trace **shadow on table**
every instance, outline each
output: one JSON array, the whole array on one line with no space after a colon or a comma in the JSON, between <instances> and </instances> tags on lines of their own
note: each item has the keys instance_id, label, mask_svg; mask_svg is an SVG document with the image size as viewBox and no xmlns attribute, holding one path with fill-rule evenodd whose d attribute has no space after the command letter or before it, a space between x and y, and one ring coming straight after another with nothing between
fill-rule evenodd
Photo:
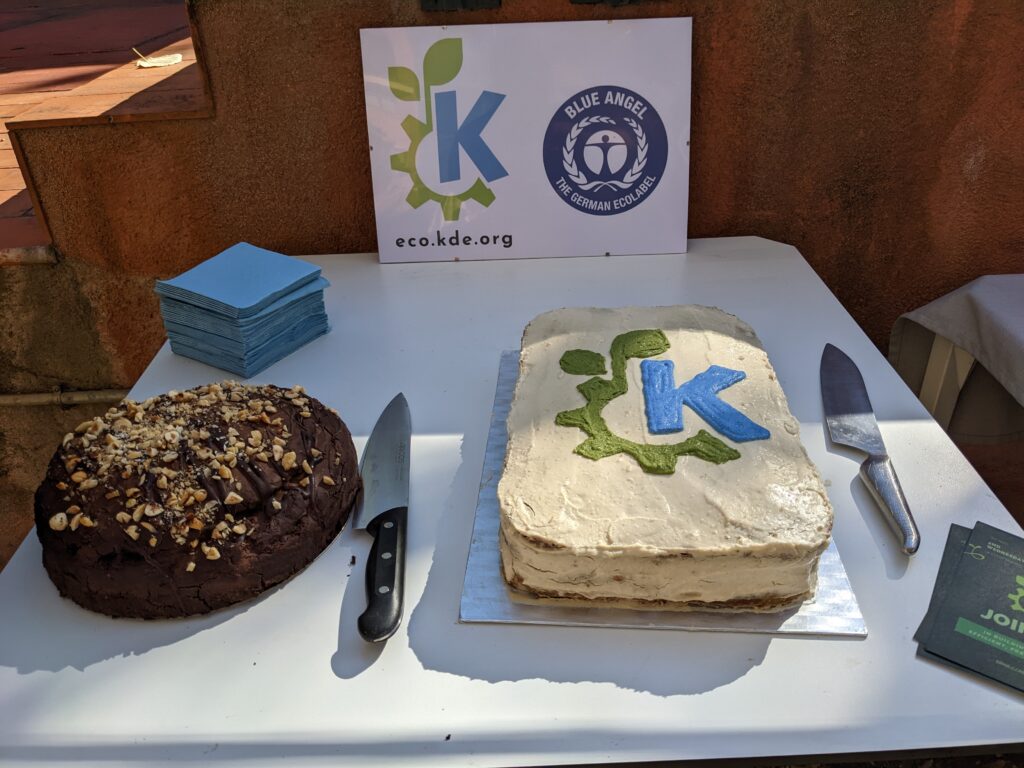
<instances>
[{"instance_id":1,"label":"shadow on table","mask_svg":"<svg viewBox=\"0 0 1024 768\"><path fill-rule=\"evenodd\" d=\"M462 446L462 459L437 526L436 545L424 593L409 617L409 643L424 668L491 682L543 679L555 682L609 682L625 689L645 691L664 696L703 693L734 681L762 662L772 637L760 635L500 624L458 624L458 612L466 559L472 533L475 505L464 503L469 498L475 500L481 472L479 461L466 462L465 457L483 456L483 435L467 436Z\"/></svg>"},{"instance_id":2,"label":"shadow on table","mask_svg":"<svg viewBox=\"0 0 1024 768\"><path fill-rule=\"evenodd\" d=\"M46 578L19 578L11 572L0 587L0 604L6 606L0 638L0 665L15 668L20 675L43 671L55 672L67 667L83 670L92 665L115 657L140 655L210 629L230 620L271 597L282 585L267 591L255 600L198 617L152 621L112 618L86 610L59 595L55 586ZM38 543L33 535L25 542L8 568L16 570L25 567L41 568ZM68 621L68 613L74 613L74 621Z\"/></svg>"},{"instance_id":3,"label":"shadow on table","mask_svg":"<svg viewBox=\"0 0 1024 768\"><path fill-rule=\"evenodd\" d=\"M365 564L356 564L356 556L352 555L352 576L347 581L340 609L337 649L331 658L331 668L335 675L342 679L353 679L377 662L387 643L368 643L362 639L358 632L357 619L366 606L365 577L364 572ZM360 551L368 553L370 537L365 535L367 546L362 547Z\"/></svg>"},{"instance_id":4,"label":"shadow on table","mask_svg":"<svg viewBox=\"0 0 1024 768\"><path fill-rule=\"evenodd\" d=\"M897 580L903 577L907 570L910 560L900 549L895 534L889 526L884 513L859 476L859 467L866 457L866 453L832 442L827 426L823 425L826 450L830 453L850 460L850 471L855 474L850 484L851 496L879 552L883 553L887 579Z\"/></svg>"},{"instance_id":5,"label":"shadow on table","mask_svg":"<svg viewBox=\"0 0 1024 768\"><path fill-rule=\"evenodd\" d=\"M895 534L889 526L884 513L875 501L860 478L856 475L850 483L851 494L863 518L877 548L883 554L887 578L892 581L901 579L906 573L911 560L909 556L903 554Z\"/></svg>"}]
</instances>

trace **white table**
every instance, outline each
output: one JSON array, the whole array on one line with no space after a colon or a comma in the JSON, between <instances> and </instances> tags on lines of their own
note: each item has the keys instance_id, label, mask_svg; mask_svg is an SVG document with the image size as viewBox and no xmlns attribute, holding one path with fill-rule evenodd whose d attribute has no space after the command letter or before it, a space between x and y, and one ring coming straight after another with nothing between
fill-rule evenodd
<instances>
[{"instance_id":1,"label":"white table","mask_svg":"<svg viewBox=\"0 0 1024 768\"><path fill-rule=\"evenodd\" d=\"M949 524L982 521L1017 532L1018 526L795 249L755 237L692 241L687 255L379 266L373 255L313 257L333 284L326 294L334 331L266 371L258 381L305 385L312 394L340 410L361 445L382 408L399 389L408 395L414 422L406 621L384 648L361 643L354 622L364 603L362 569L370 539L346 532L303 574L257 601L196 620L149 623L116 621L88 613L59 598L42 570L35 536L28 537L0 578L0 763L15 765L205 764L380 765L408 761L426 765L524 765L841 753L1013 743L1024 739L1024 697L917 658L911 636L925 610ZM500 350L516 348L525 323L542 311L561 305L712 304L744 317L759 332L801 427L803 442L828 483L836 513L834 536L869 627L866 640L653 631L458 624L458 608ZM854 454L828 445L823 430L818 378L819 355L826 341L839 345L860 365L886 440L922 533L922 550L908 562L858 479ZM137 398L222 378L221 372L173 355L165 345L132 391Z\"/></svg>"}]
</instances>

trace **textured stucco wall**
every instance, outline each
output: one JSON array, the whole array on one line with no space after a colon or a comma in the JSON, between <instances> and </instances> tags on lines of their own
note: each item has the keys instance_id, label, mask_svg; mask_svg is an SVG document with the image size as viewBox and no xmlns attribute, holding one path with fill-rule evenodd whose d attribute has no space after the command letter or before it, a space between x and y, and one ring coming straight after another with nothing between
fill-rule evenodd
<instances>
[{"instance_id":1,"label":"textured stucco wall","mask_svg":"<svg viewBox=\"0 0 1024 768\"><path fill-rule=\"evenodd\" d=\"M293 254L376 249L358 37L360 27L693 15L694 53L690 236L757 234L796 245L875 342L883 346L895 317L985 273L1024 271L1024 6L1019 0L933 2L653 0L623 7L572 5L566 0L505 0L500 10L424 14L415 0L195 0L192 10L210 77L216 116L208 119L32 130L19 135L63 262L57 267L0 270L0 320L9 331L0 336L0 390L27 389L60 380L80 386L131 384L163 341L152 278L174 274L241 239Z\"/></svg>"}]
</instances>

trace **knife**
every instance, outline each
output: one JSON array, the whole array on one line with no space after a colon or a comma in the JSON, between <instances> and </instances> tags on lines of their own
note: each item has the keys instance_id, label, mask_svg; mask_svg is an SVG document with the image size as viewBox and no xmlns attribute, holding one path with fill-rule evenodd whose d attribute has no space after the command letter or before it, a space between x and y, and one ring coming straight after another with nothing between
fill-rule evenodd
<instances>
[{"instance_id":1,"label":"knife","mask_svg":"<svg viewBox=\"0 0 1024 768\"><path fill-rule=\"evenodd\" d=\"M826 422L832 441L867 453L868 457L860 467L860 477L886 516L887 520L900 539L902 551L909 556L915 553L920 546L920 535L882 439L861 373L854 362L843 352L831 344L825 345L820 364L820 380Z\"/></svg>"},{"instance_id":2,"label":"knife","mask_svg":"<svg viewBox=\"0 0 1024 768\"><path fill-rule=\"evenodd\" d=\"M409 495L411 416L405 396L400 393L386 407L374 427L361 457L360 472L363 482L363 490L354 520L354 529L368 531L374 538L365 570L367 606L357 623L360 635L368 642L383 642L393 635L401 622L403 603L406 530Z\"/></svg>"}]
</instances>

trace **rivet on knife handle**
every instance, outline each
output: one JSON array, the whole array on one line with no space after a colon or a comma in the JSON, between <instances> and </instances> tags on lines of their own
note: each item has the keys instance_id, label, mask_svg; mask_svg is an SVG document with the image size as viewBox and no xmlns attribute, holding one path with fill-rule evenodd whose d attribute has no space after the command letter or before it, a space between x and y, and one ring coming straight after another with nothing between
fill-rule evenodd
<instances>
[{"instance_id":1,"label":"rivet on knife handle","mask_svg":"<svg viewBox=\"0 0 1024 768\"><path fill-rule=\"evenodd\" d=\"M367 599L367 608L357 621L359 633L367 642L382 642L393 635L401 622L404 586L404 572L407 507L396 507L380 514L367 526L367 530L374 538L365 570Z\"/></svg>"},{"instance_id":2,"label":"rivet on knife handle","mask_svg":"<svg viewBox=\"0 0 1024 768\"><path fill-rule=\"evenodd\" d=\"M887 455L881 456L869 456L861 465L860 476L870 492L886 515L887 520L900 539L902 551L910 556L918 550L920 543L920 535L891 462Z\"/></svg>"}]
</instances>

